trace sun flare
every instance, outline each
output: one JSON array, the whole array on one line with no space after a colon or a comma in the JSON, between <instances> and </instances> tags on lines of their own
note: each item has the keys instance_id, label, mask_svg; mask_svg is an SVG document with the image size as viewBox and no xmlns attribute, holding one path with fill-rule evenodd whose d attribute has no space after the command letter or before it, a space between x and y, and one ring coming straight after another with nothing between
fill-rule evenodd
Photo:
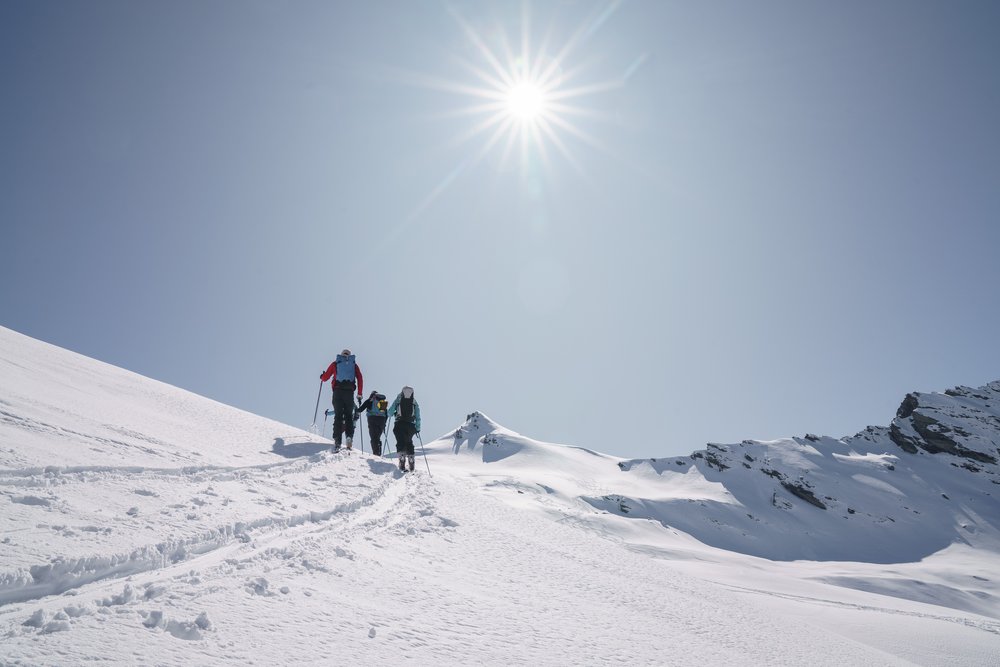
<instances>
[{"instance_id":1,"label":"sun flare","mask_svg":"<svg viewBox=\"0 0 1000 667\"><path fill-rule=\"evenodd\" d=\"M591 130L597 123L615 123L617 116L608 110L602 94L621 88L632 72L646 59L641 56L619 76L594 78L590 75L603 58L583 50L624 1L613 0L596 8L575 27L554 22L539 37L532 24L529 2L523 2L519 28L512 32L505 23L480 22L474 25L453 8L451 13L463 31L463 53L452 58L461 71L446 77L408 73L406 82L451 93L462 99L462 103L439 115L441 119L467 119L447 147L456 149L472 142L482 142L474 152L465 156L416 208L409 218L415 218L445 192L460 174L495 154L500 173L507 171L511 159L519 161L523 182L538 178L539 171L554 168L554 156L586 178L585 167L574 152L580 144L610 154L608 147Z\"/></svg>"},{"instance_id":2,"label":"sun flare","mask_svg":"<svg viewBox=\"0 0 1000 667\"><path fill-rule=\"evenodd\" d=\"M521 81L510 87L506 92L505 104L507 113L513 117L525 122L530 122L545 116L547 108L547 101L544 90L537 83L530 81Z\"/></svg>"},{"instance_id":3,"label":"sun flare","mask_svg":"<svg viewBox=\"0 0 1000 667\"><path fill-rule=\"evenodd\" d=\"M528 5L524 5L519 31L512 35L502 27L478 29L454 13L471 48L472 58L458 58L459 63L473 78L469 81L441 81L435 86L460 94L468 104L449 115L468 116L476 119L466 132L457 137L456 144L482 136L485 142L471 162L476 163L495 148L500 149L503 163L514 152L520 152L522 167L537 157L548 167L551 163L551 154L554 150L579 171L583 169L569 148L575 140L604 150L600 142L584 128L593 121L606 120L606 115L581 103L582 99L615 89L623 85L623 78L586 81L587 64L573 62L583 45L614 12L621 2L614 2L609 6L590 16L564 40L555 40L551 28L540 41L534 41Z\"/></svg>"}]
</instances>

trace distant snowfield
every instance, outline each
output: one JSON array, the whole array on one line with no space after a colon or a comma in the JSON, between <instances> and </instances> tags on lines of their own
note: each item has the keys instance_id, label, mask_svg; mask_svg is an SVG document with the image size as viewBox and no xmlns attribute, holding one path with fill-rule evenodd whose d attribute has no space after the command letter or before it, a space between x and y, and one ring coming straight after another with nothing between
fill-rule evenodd
<instances>
[{"instance_id":1,"label":"distant snowfield","mask_svg":"<svg viewBox=\"0 0 1000 667\"><path fill-rule=\"evenodd\" d=\"M416 474L401 475L391 461L356 452L332 454L329 441L0 328L0 664L79 664L93 660L129 664L380 664L393 662L463 664L1000 665L1000 520L992 464L977 462L975 472L953 465L949 454L905 453L877 432L843 441L824 438L717 445L690 457L633 461L527 439L474 412L455 432L428 443ZM790 492L811 491L825 510ZM964 428L987 443L991 434Z\"/></svg>"}]
</instances>

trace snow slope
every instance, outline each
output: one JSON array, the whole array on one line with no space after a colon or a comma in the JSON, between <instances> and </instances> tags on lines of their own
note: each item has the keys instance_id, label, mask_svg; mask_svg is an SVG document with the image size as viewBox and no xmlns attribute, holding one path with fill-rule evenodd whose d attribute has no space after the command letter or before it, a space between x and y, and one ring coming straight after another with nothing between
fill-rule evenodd
<instances>
[{"instance_id":1,"label":"snow slope","mask_svg":"<svg viewBox=\"0 0 1000 667\"><path fill-rule=\"evenodd\" d=\"M689 460L631 461L524 438L475 413L456 431L426 445L426 464L404 477L391 462L357 452L332 455L330 442L0 328L0 664L249 664L443 663L454 664L996 664L1000 649L996 507L987 491L988 462L976 461L980 473L939 463L941 454L876 451L885 443L802 439L711 448ZM809 504L779 484L789 480L816 492L828 509ZM911 521L902 506L921 512L924 522ZM741 511L760 520L737 524Z\"/></svg>"}]
</instances>

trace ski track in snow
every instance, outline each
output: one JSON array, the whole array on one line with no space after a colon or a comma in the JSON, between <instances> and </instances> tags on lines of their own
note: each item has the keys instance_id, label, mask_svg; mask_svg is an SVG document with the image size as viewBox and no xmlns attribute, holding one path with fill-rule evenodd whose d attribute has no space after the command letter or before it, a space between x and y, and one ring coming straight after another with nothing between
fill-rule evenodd
<instances>
[{"instance_id":1,"label":"ski track in snow","mask_svg":"<svg viewBox=\"0 0 1000 667\"><path fill-rule=\"evenodd\" d=\"M250 540L264 533L309 523L323 523L336 515L355 511L358 507L373 503L385 490L385 482L358 498L347 500L328 508L276 516L265 516L215 527L194 536L146 545L125 553L102 554L30 567L30 580L22 575L0 573L0 605L12 602L23 602L64 592L98 580L124 577L163 567L164 563L186 562L194 556L230 549L236 544ZM39 487L64 491L67 484L87 484L92 486L122 481L134 487L139 496L160 497L156 492L144 491L143 487L157 480L181 481L187 485L236 480L244 484L252 482L255 474L267 473L269 477L305 473L327 462L320 456L308 461L298 460L245 467L193 466L177 469L96 466L90 467L30 469L0 471L0 487L10 484L19 487ZM29 496L11 496L11 502L49 508L58 502L58 495L52 499ZM108 529L86 526L77 529L87 532L101 533Z\"/></svg>"},{"instance_id":2,"label":"ski track in snow","mask_svg":"<svg viewBox=\"0 0 1000 667\"><path fill-rule=\"evenodd\" d=\"M811 604L855 610L876 612L882 614L897 615L959 624L976 630L980 630L1000 636L1000 623L984 619L980 620L961 617L916 612L882 606L864 605L829 599L800 595L795 595L756 588L735 586L729 585L730 590L758 595L771 596L778 598Z\"/></svg>"}]
</instances>

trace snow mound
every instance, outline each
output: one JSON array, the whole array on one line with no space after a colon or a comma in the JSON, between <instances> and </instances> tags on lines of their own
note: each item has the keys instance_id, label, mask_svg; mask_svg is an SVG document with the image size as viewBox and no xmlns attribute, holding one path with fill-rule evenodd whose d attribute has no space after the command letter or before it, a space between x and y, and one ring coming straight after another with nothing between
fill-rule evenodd
<instances>
[{"instance_id":1,"label":"snow mound","mask_svg":"<svg viewBox=\"0 0 1000 667\"><path fill-rule=\"evenodd\" d=\"M568 459L575 459L581 453L580 460L590 462L596 458L608 460L612 458L583 448L545 443L525 437L498 424L483 413L477 411L468 415L465 423L444 438L453 440L452 448L455 454L469 454L479 458L485 463L495 463L520 454L518 459L509 461L510 464L522 467L538 466L548 468L566 465Z\"/></svg>"}]
</instances>

